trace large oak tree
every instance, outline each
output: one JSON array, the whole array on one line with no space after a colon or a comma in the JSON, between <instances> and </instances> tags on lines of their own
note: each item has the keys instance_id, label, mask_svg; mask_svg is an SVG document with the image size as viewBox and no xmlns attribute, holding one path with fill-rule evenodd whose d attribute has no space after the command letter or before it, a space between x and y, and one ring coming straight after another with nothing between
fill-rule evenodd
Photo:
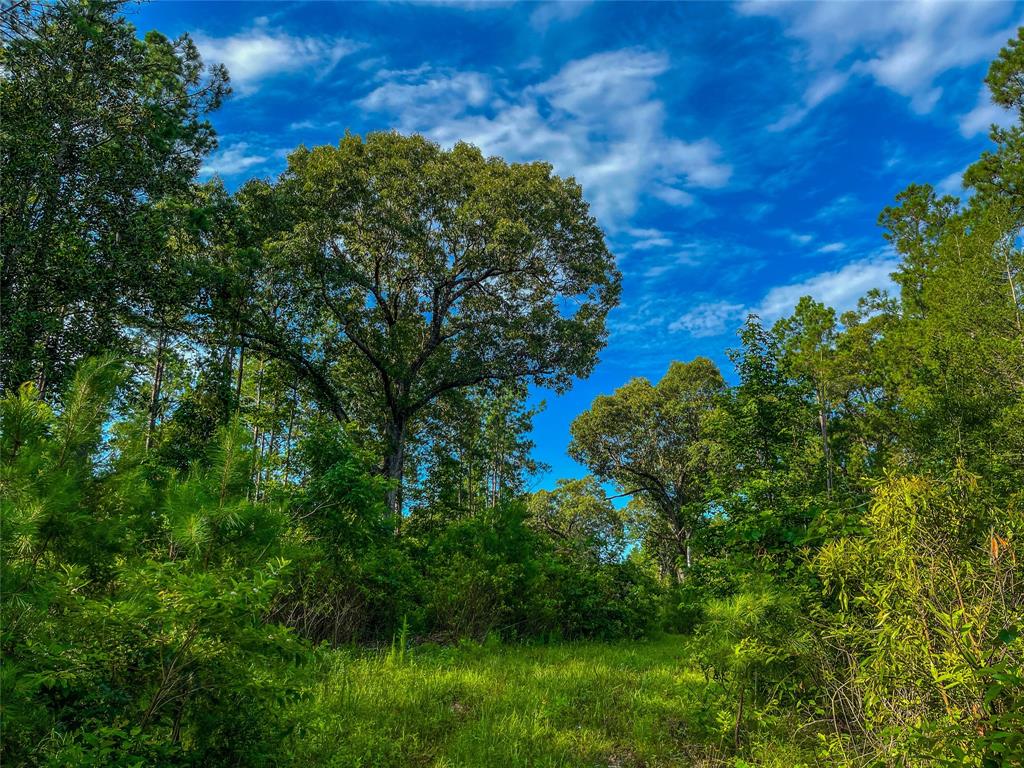
<instances>
[{"instance_id":1,"label":"large oak tree","mask_svg":"<svg viewBox=\"0 0 1024 768\"><path fill-rule=\"evenodd\" d=\"M356 418L373 429L382 444L384 474L395 482L390 503L397 511L410 429L429 406L445 393L464 388L523 381L564 391L575 377L588 375L606 338L605 317L618 300L620 275L577 182L555 175L547 163L514 164L485 156L475 147L462 143L449 150L420 137L376 132L364 138L349 134L336 145L296 150L276 188L280 205L290 212L291 225L265 248L271 261L260 280L260 298L245 306L241 333L245 344L291 363L325 406L341 420Z\"/></svg>"}]
</instances>

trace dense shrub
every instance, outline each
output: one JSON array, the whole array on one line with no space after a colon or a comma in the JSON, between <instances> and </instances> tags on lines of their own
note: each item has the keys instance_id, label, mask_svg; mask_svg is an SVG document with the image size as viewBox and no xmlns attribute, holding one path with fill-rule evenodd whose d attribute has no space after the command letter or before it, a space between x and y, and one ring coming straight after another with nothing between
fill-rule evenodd
<instances>
[{"instance_id":1,"label":"dense shrub","mask_svg":"<svg viewBox=\"0 0 1024 768\"><path fill-rule=\"evenodd\" d=\"M732 596L710 600L704 608L704 620L696 636L697 660L707 678L722 686L735 706L734 718L720 717L720 726L736 745L740 745L744 728L780 704L793 705L797 703L809 670L809 630L804 620L801 597L789 585L777 584L766 576L751 578Z\"/></svg>"},{"instance_id":2,"label":"dense shrub","mask_svg":"<svg viewBox=\"0 0 1024 768\"><path fill-rule=\"evenodd\" d=\"M853 743L891 764L921 761L923 754L936 756L935 764L1016 766L1024 756L1024 596L1019 549L1024 517L1017 503L1003 509L993 504L975 477L961 468L942 481L916 477L891 478L877 488L863 535L841 539L826 546L814 563L835 603L821 614L826 701L837 732L851 734Z\"/></svg>"},{"instance_id":3,"label":"dense shrub","mask_svg":"<svg viewBox=\"0 0 1024 768\"><path fill-rule=\"evenodd\" d=\"M660 619L661 626L666 630L685 633L693 632L705 620L707 604L711 601L729 596L735 592L740 571L734 563L723 557L699 559L687 572L685 581L665 588L660 601L661 606Z\"/></svg>"},{"instance_id":4,"label":"dense shrub","mask_svg":"<svg viewBox=\"0 0 1024 768\"><path fill-rule=\"evenodd\" d=\"M293 566L293 576L274 608L273 615L315 641L327 641L333 644L387 641L406 618L418 615L418 574L396 530L396 521L384 502L387 484L372 474L370 457L358 450L349 435L330 421L316 420L299 446L297 463L302 483L289 497L292 515L305 546Z\"/></svg>"},{"instance_id":5,"label":"dense shrub","mask_svg":"<svg viewBox=\"0 0 1024 768\"><path fill-rule=\"evenodd\" d=\"M250 466L244 431L225 427L216 439L215 461L182 474L153 472L143 456L113 455L103 449L102 432L121 370L112 360L99 358L81 365L58 413L39 400L31 384L0 401L3 463L0 485L4 515L2 629L3 761L10 765L126 765L190 763L200 755L204 765L260 765L272 761L285 727L283 702L296 693L292 670L308 656L306 646L289 630L262 620L288 572L288 520L278 507L246 500Z\"/></svg>"}]
</instances>

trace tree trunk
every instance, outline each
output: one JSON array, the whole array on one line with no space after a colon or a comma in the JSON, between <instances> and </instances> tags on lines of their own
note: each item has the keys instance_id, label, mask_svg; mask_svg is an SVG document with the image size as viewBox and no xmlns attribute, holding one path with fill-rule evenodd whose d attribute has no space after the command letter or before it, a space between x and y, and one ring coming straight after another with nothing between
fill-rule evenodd
<instances>
[{"instance_id":1,"label":"tree trunk","mask_svg":"<svg viewBox=\"0 0 1024 768\"><path fill-rule=\"evenodd\" d=\"M252 435L254 444L259 441L260 429L259 424L260 414L260 410L262 406L262 389L265 358L261 357L257 375L256 396L253 419ZM241 373L240 371L239 388L239 401L240 399L240 393Z\"/></svg>"},{"instance_id":2,"label":"tree trunk","mask_svg":"<svg viewBox=\"0 0 1024 768\"><path fill-rule=\"evenodd\" d=\"M826 471L826 488L829 495L831 495L833 484L833 478L831 457L828 433L828 415L824 401L822 399L819 411L819 423L822 439L824 460Z\"/></svg>"},{"instance_id":3,"label":"tree trunk","mask_svg":"<svg viewBox=\"0 0 1024 768\"><path fill-rule=\"evenodd\" d=\"M294 421L295 417L297 394L297 378L292 387L292 397L290 407L289 420L287 429L283 478L284 485L288 486Z\"/></svg>"},{"instance_id":4,"label":"tree trunk","mask_svg":"<svg viewBox=\"0 0 1024 768\"><path fill-rule=\"evenodd\" d=\"M386 426L387 450L384 466L385 477L392 482L387 494L387 503L397 521L401 521L402 509L402 480L404 471L405 449L405 437L407 422L403 416L392 419Z\"/></svg>"},{"instance_id":5,"label":"tree trunk","mask_svg":"<svg viewBox=\"0 0 1024 768\"><path fill-rule=\"evenodd\" d=\"M156 351L156 356L154 374L145 443L145 449L148 454L152 446L160 405L160 398L164 365L163 354L166 341L166 334L162 331L159 336Z\"/></svg>"},{"instance_id":6,"label":"tree trunk","mask_svg":"<svg viewBox=\"0 0 1024 768\"><path fill-rule=\"evenodd\" d=\"M1013 266L1010 257L1011 247L1003 247L1003 253L1006 270L1006 274L1017 327L1018 333L1024 336L1024 324L1022 320L1020 308L1020 302L1015 284Z\"/></svg>"},{"instance_id":7,"label":"tree trunk","mask_svg":"<svg viewBox=\"0 0 1024 768\"><path fill-rule=\"evenodd\" d=\"M244 370L245 352L245 347L240 345L239 350L238 369L236 387L236 411L240 413L241 405L241 396Z\"/></svg>"},{"instance_id":8,"label":"tree trunk","mask_svg":"<svg viewBox=\"0 0 1024 768\"><path fill-rule=\"evenodd\" d=\"M43 347L43 352L37 382L37 387L40 399L44 400L47 396L50 383L50 373L53 368L53 363L57 359L59 351L61 334L60 328L64 325L67 315L66 307L62 305L60 309L56 332L48 331L44 332L45 341Z\"/></svg>"}]
</instances>

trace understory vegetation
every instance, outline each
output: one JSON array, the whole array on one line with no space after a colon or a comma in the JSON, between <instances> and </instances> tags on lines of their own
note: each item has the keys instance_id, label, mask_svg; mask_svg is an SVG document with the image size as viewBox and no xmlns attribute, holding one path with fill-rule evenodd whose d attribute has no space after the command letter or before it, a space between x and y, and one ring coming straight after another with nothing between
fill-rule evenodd
<instances>
[{"instance_id":1,"label":"understory vegetation","mask_svg":"<svg viewBox=\"0 0 1024 768\"><path fill-rule=\"evenodd\" d=\"M594 369L623 280L578 184L541 162L519 164L397 133L346 134L337 145L295 149L279 179L253 179L233 191L196 175L217 140L207 118L230 93L228 72L203 63L189 37L138 36L116 1L15 3L2 11L0 377L0 763L11 766L932 766L1024 765L1024 309L1024 31L997 55L986 81L994 101L1022 119L991 132L993 147L966 170L964 200L911 184L879 220L899 263L893 295L874 290L843 315L807 296L773 326L748 316L725 374L708 358L673 363L658 382L635 377L576 417L568 452L592 473L532 493L531 387L561 392Z\"/></svg>"}]
</instances>

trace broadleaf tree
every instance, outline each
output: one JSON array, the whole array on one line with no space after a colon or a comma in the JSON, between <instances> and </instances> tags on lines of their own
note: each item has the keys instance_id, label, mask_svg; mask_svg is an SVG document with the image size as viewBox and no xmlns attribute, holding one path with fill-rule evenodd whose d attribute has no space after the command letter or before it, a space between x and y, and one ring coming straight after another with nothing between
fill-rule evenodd
<instances>
[{"instance_id":1,"label":"broadleaf tree","mask_svg":"<svg viewBox=\"0 0 1024 768\"><path fill-rule=\"evenodd\" d=\"M571 456L589 467L598 478L616 483L624 494L632 495L642 509L645 544L657 555L662 574L682 581L685 565L692 563L692 541L718 495L715 476L724 454L715 436L713 421L726 385L716 365L704 357L686 363L674 362L656 386L644 378L635 378L608 396L598 396L589 410L579 415L572 424Z\"/></svg>"},{"instance_id":2,"label":"broadleaf tree","mask_svg":"<svg viewBox=\"0 0 1024 768\"><path fill-rule=\"evenodd\" d=\"M466 388L526 381L562 391L592 370L606 337L605 317L618 300L620 275L578 183L555 175L547 163L511 164L464 143L449 150L421 137L375 132L364 138L349 134L336 145L296 150L276 188L292 224L266 245L270 258L263 295L300 297L284 303L248 302L240 327L246 345L291 363L328 410L341 420L356 419L370 428L381 446L383 474L393 481L388 503L399 511L408 437L427 408L445 393Z\"/></svg>"}]
</instances>

